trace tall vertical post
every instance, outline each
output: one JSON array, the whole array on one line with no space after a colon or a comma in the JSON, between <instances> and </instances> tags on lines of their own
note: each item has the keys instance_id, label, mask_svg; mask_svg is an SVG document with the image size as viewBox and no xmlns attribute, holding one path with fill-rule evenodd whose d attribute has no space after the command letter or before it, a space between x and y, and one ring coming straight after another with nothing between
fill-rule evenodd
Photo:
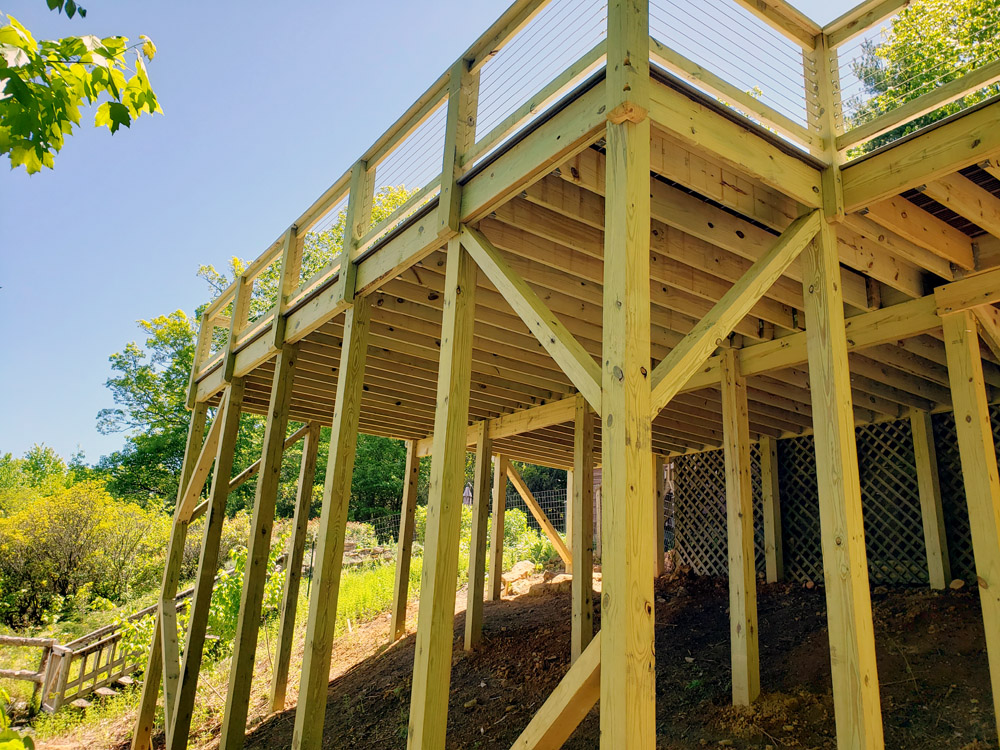
<instances>
[{"instance_id":1,"label":"tall vertical post","mask_svg":"<svg viewBox=\"0 0 1000 750\"><path fill-rule=\"evenodd\" d=\"M777 450L777 441L769 435L761 435L759 442L763 515L765 566L766 582L771 583L784 579L784 567Z\"/></svg>"},{"instance_id":2,"label":"tall vertical post","mask_svg":"<svg viewBox=\"0 0 1000 750\"><path fill-rule=\"evenodd\" d=\"M502 455L495 455L494 460L494 470L492 508L492 517L490 543L490 555L488 589L488 596L491 601L499 601L501 597L501 579L503 572L504 532L504 519L506 506L507 478L508 459Z\"/></svg>"},{"instance_id":3,"label":"tall vertical post","mask_svg":"<svg viewBox=\"0 0 1000 750\"><path fill-rule=\"evenodd\" d=\"M931 414L924 411L912 411L910 417L916 470L930 585L932 589L943 589L951 582L951 571L945 529L936 451L934 441Z\"/></svg>"},{"instance_id":4,"label":"tall vertical post","mask_svg":"<svg viewBox=\"0 0 1000 750\"><path fill-rule=\"evenodd\" d=\"M286 570L277 642L277 653L272 675L271 692L271 710L275 713L284 709L295 622L302 571L308 523L311 507L321 426L318 422L312 422L304 438L293 523L293 532Z\"/></svg>"},{"instance_id":5,"label":"tall vertical post","mask_svg":"<svg viewBox=\"0 0 1000 750\"><path fill-rule=\"evenodd\" d=\"M215 460L207 514L194 592L191 602L183 661L177 683L177 693L171 718L167 731L167 747L171 750L184 750L187 746L203 652L211 598L218 567L218 558L228 496L244 391L243 378L234 378L226 392L220 414L223 419ZM164 620L164 629L169 626Z\"/></svg>"},{"instance_id":6,"label":"tall vertical post","mask_svg":"<svg viewBox=\"0 0 1000 750\"><path fill-rule=\"evenodd\" d=\"M1000 478L991 424L976 322L971 312L965 311L942 317L950 384L971 530L992 687L995 718L1000 728Z\"/></svg>"},{"instance_id":7,"label":"tall vertical post","mask_svg":"<svg viewBox=\"0 0 1000 750\"><path fill-rule=\"evenodd\" d=\"M131 743L131 750L147 750L150 746L157 699L161 683L162 658L161 619L158 611L145 672L142 693ZM207 421L208 405L203 402L194 405L192 410L177 496L176 505L178 511L199 457ZM160 600L170 600L176 597L180 570L189 522L179 518L179 513L175 512L167 553Z\"/></svg>"},{"instance_id":8,"label":"tall vertical post","mask_svg":"<svg viewBox=\"0 0 1000 750\"><path fill-rule=\"evenodd\" d=\"M473 503L467 602L465 626L465 650L472 650L479 646L482 638L483 604L486 567L486 542L488 531L488 517L490 506L491 444L488 432L488 423L484 420L477 424L476 460L474 474Z\"/></svg>"},{"instance_id":9,"label":"tall vertical post","mask_svg":"<svg viewBox=\"0 0 1000 750\"><path fill-rule=\"evenodd\" d=\"M574 474L573 470L567 470L566 475L566 496L564 512L565 514L565 531L566 535L565 542L568 549L573 550L573 525L572 520L574 512L573 506L574 488ZM573 559L564 565L566 574L573 574Z\"/></svg>"},{"instance_id":10,"label":"tall vertical post","mask_svg":"<svg viewBox=\"0 0 1000 750\"><path fill-rule=\"evenodd\" d=\"M417 454L417 442L409 439L407 446L405 472L397 549L397 558L390 637L393 642L404 635L409 589L409 581L417 499L420 460Z\"/></svg>"},{"instance_id":11,"label":"tall vertical post","mask_svg":"<svg viewBox=\"0 0 1000 750\"><path fill-rule=\"evenodd\" d=\"M839 750L880 749L884 746L864 531L840 271L834 230L823 220L819 234L802 253L803 283L810 390L815 440L820 520L837 738Z\"/></svg>"},{"instance_id":12,"label":"tall vertical post","mask_svg":"<svg viewBox=\"0 0 1000 750\"><path fill-rule=\"evenodd\" d=\"M572 622L571 627L571 658L574 663L590 643L593 637L593 484L595 416L593 410L582 396L577 396L574 420L574 453L571 513L568 526L572 529L571 550L574 569L571 585Z\"/></svg>"},{"instance_id":13,"label":"tall vertical post","mask_svg":"<svg viewBox=\"0 0 1000 750\"><path fill-rule=\"evenodd\" d=\"M648 531L650 498L653 494L651 450L649 241L650 237L649 0L610 0L608 7L607 78L606 183L602 361L603 575L601 658L601 747L649 750L655 746L655 698L653 580L650 571L652 536Z\"/></svg>"},{"instance_id":14,"label":"tall vertical post","mask_svg":"<svg viewBox=\"0 0 1000 750\"><path fill-rule=\"evenodd\" d=\"M757 699L760 689L755 560L748 410L746 382L739 370L738 350L730 348L723 351L721 367L722 420L726 484L731 640L732 696L734 705L746 706Z\"/></svg>"},{"instance_id":15,"label":"tall vertical post","mask_svg":"<svg viewBox=\"0 0 1000 750\"><path fill-rule=\"evenodd\" d=\"M438 210L438 236L449 239L459 231L461 216L461 202L462 188L459 182L462 172L464 155L475 142L480 78L479 71L470 71L470 61L461 58L452 65L449 76L445 138Z\"/></svg>"},{"instance_id":16,"label":"tall vertical post","mask_svg":"<svg viewBox=\"0 0 1000 750\"><path fill-rule=\"evenodd\" d=\"M335 626L348 510L363 386L370 318L370 305L367 297L360 297L345 313L342 344L322 508L316 550L316 567L312 584L301 679L292 740L293 750L317 750L322 747L323 723L329 678L329 670Z\"/></svg>"},{"instance_id":17,"label":"tall vertical post","mask_svg":"<svg viewBox=\"0 0 1000 750\"><path fill-rule=\"evenodd\" d=\"M471 377L471 364L477 268L456 237L448 245L442 320L442 328L427 516L425 554L422 575L407 744L410 750L442 750L445 744L453 637L453 628Z\"/></svg>"},{"instance_id":18,"label":"tall vertical post","mask_svg":"<svg viewBox=\"0 0 1000 750\"><path fill-rule=\"evenodd\" d=\"M237 627L219 748L226 750L239 750L244 744L245 733L260 624L277 496L295 372L298 356L297 345L287 343L277 354L262 449L261 466L257 481Z\"/></svg>"},{"instance_id":19,"label":"tall vertical post","mask_svg":"<svg viewBox=\"0 0 1000 750\"><path fill-rule=\"evenodd\" d=\"M662 455L656 454L653 459L654 500L652 526L653 524L654 577L659 577L665 573L664 537L665 529L665 509L664 505L666 489L665 470L665 460Z\"/></svg>"}]
</instances>

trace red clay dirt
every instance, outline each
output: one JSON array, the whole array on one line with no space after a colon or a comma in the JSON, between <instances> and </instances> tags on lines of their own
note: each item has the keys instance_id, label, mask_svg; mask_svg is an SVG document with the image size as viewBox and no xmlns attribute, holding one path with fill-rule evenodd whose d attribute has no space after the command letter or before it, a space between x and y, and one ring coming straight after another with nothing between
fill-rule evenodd
<instances>
[{"instance_id":1,"label":"red clay dirt","mask_svg":"<svg viewBox=\"0 0 1000 750\"><path fill-rule=\"evenodd\" d=\"M759 623L763 696L750 710L738 710L729 705L728 599L726 581L685 576L656 582L657 747L677 750L714 746L745 748L835 748L824 596L822 589L780 584L759 586ZM978 596L975 589L937 593L923 588L877 588L873 595L886 748L914 750L976 750L998 747ZM569 667L569 595L562 593L543 597L524 595L485 605L483 648L469 655L462 651L463 613L457 614L448 727L448 748L508 748ZM337 641L326 715L325 748L404 748L414 647L413 632L395 646L384 647L388 624L382 618ZM246 748L256 750L289 747L294 719L294 708L264 720L249 733ZM564 747L596 748L599 740L599 715L594 709Z\"/></svg>"}]
</instances>

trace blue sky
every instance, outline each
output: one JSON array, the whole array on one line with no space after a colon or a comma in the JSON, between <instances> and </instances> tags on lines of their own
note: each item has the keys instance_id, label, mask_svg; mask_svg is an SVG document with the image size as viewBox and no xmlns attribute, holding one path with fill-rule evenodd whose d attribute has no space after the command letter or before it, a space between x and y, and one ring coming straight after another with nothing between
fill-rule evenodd
<instances>
[{"instance_id":1,"label":"blue sky","mask_svg":"<svg viewBox=\"0 0 1000 750\"><path fill-rule=\"evenodd\" d=\"M107 356L142 336L135 321L181 309L190 312L208 297L208 288L194 275L201 263L224 265L230 256L255 257L373 142L508 5L507 0L259 3L83 0L88 18L69 20L46 10L44 0L7 0L2 9L25 24L39 39L78 34L150 36L160 49L149 73L166 115L143 119L114 136L86 125L67 141L54 169L31 177L0 167L0 315L5 351L0 357L0 452L19 454L41 441L67 456L81 447L89 463L121 446L122 435L102 436L95 430L97 411L113 404L104 383L110 374ZM798 6L817 21L825 23L849 8L851 2L802 0Z\"/></svg>"}]
</instances>

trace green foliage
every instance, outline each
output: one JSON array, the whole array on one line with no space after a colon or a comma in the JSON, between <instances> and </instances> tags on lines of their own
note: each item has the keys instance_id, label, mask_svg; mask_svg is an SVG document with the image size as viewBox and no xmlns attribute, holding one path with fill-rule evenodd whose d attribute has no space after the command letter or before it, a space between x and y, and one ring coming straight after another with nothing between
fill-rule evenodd
<instances>
[{"instance_id":1,"label":"green foliage","mask_svg":"<svg viewBox=\"0 0 1000 750\"><path fill-rule=\"evenodd\" d=\"M1000 18L1000 0L915 0L897 15L877 38L863 42L860 58L852 64L852 72L862 83L860 93L844 102L849 128L863 124L945 83L963 76L987 63L1000 59L1000 36L996 33ZM864 153L1000 92L1000 84L994 84L915 120L861 146L852 155Z\"/></svg>"},{"instance_id":2,"label":"green foliage","mask_svg":"<svg viewBox=\"0 0 1000 750\"><path fill-rule=\"evenodd\" d=\"M0 750L34 750L34 745L33 741L30 737L21 735L20 733L12 729L9 717L7 713L6 708L10 701L10 696L0 688Z\"/></svg>"},{"instance_id":3,"label":"green foliage","mask_svg":"<svg viewBox=\"0 0 1000 750\"><path fill-rule=\"evenodd\" d=\"M65 462L52 448L42 444L35 444L20 459L16 459L9 453L0 455L0 508L10 511L15 504L18 494L28 490L33 494L49 494L64 488L73 481L73 474L69 471Z\"/></svg>"},{"instance_id":4,"label":"green foliage","mask_svg":"<svg viewBox=\"0 0 1000 750\"><path fill-rule=\"evenodd\" d=\"M73 36L51 41L36 41L27 28L11 16L5 16L0 31L0 79L3 83L0 95L0 153L8 155L12 168L23 166L29 174L54 166L54 157L63 147L65 139L81 121L81 106L96 104L95 126L106 126L112 134L144 113L163 112L149 82L144 60L151 61L156 51L155 45L144 35L137 44L129 46L127 37L113 36L101 39L93 35ZM48 0L50 8L64 10L68 16L86 13L72 0Z\"/></svg>"},{"instance_id":5,"label":"green foliage","mask_svg":"<svg viewBox=\"0 0 1000 750\"><path fill-rule=\"evenodd\" d=\"M220 637L220 642L228 644L233 640L238 624L243 583L248 553L246 547L236 547L230 555L234 565L233 569L216 583L211 600L209 611L209 631ZM268 575L265 585L263 603L264 620L277 613L281 603L284 574L276 565L287 540L287 535L283 535L272 544L267 564Z\"/></svg>"},{"instance_id":6,"label":"green foliage","mask_svg":"<svg viewBox=\"0 0 1000 750\"><path fill-rule=\"evenodd\" d=\"M348 620L353 624L371 619L391 609L393 599L395 575L395 566L391 563L378 563L345 570L342 575L340 590L338 596L338 610L335 631L337 635L346 632ZM412 598L419 593L422 564L422 557L414 557L411 562L409 578L409 590Z\"/></svg>"},{"instance_id":7,"label":"green foliage","mask_svg":"<svg viewBox=\"0 0 1000 750\"><path fill-rule=\"evenodd\" d=\"M522 462L514 461L514 466L532 493L566 488L566 471Z\"/></svg>"},{"instance_id":8,"label":"green foliage","mask_svg":"<svg viewBox=\"0 0 1000 750\"><path fill-rule=\"evenodd\" d=\"M162 556L169 528L169 519L161 513L145 510L134 504L114 500L98 482L81 482L48 494L33 493L27 489L20 497L17 509L0 519L0 620L9 624L41 621L52 615L71 615L88 605L93 597L120 602L155 585L162 569Z\"/></svg>"}]
</instances>

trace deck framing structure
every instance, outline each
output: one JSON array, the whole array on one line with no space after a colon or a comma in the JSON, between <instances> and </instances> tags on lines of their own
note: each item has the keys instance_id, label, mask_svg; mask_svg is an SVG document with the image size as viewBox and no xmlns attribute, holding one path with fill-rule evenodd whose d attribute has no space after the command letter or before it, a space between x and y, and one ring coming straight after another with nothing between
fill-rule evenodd
<instances>
[{"instance_id":1,"label":"deck framing structure","mask_svg":"<svg viewBox=\"0 0 1000 750\"><path fill-rule=\"evenodd\" d=\"M147 750L162 685L168 748L186 748L226 501L231 485L233 453L241 410L267 416L242 602L220 747L237 750L243 743L280 465L290 420L306 440L272 696L273 710L283 709L306 518L320 425L333 426L292 748L321 748L355 444L359 430L409 441L391 636L404 635L419 458L432 457L408 739L413 750L445 747L465 453L476 450L473 546L465 647L481 647L484 599L498 599L505 487L519 481L513 458L573 472L572 533L559 552L573 571L572 668L514 745L519 748L558 748L599 699L602 748L655 746L653 578L663 565L648 527L660 497L661 466L670 456L724 446L729 534L733 701L750 704L760 692L749 482L750 441L759 439L766 468L767 580L781 577L775 439L809 432L815 436L838 748L880 748L884 746L854 425L909 416L926 454L930 412L956 410L996 710L1000 716L1000 483L987 411L1000 377L1000 231L990 232L1000 199L960 173L974 167L1000 177L1000 102L991 101L859 159L846 161L844 149L966 92L957 84L860 132L845 132L830 113L840 94L827 72L837 47L906 3L867 2L823 29L779 0L737 1L800 48L819 106L809 128L796 125L650 37L648 0L609 0L606 39L538 94L553 105L540 114L524 107L477 141L476 118L481 69L545 6L541 0L518 0L323 196L288 228L203 315L190 391L192 419L156 625L132 747ZM383 234L371 221L376 165L439 106L447 107L441 172ZM203 512L207 517L191 620L181 659L173 603L188 523ZM346 195L346 226L340 259L316 278L300 283L305 236ZM594 634L590 582L592 488L582 479L601 465L602 629ZM920 479L933 586L945 586L947 553L941 546L939 491L930 466ZM917 188L960 215L975 214L987 234L975 240L902 197ZM278 299L263 317L249 319L255 280L270 263L279 263ZM719 103L712 95L733 100L752 120ZM487 535L492 539L488 585L484 579ZM213 352L221 328L227 343Z\"/></svg>"}]
</instances>

